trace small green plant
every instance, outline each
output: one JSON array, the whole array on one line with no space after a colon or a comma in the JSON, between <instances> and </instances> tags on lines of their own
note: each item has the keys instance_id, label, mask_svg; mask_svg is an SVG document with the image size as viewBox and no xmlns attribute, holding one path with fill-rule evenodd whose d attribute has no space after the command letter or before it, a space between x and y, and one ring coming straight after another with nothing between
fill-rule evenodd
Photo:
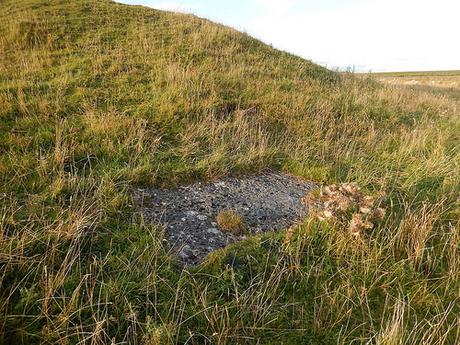
<instances>
[{"instance_id":1,"label":"small green plant","mask_svg":"<svg viewBox=\"0 0 460 345\"><path fill-rule=\"evenodd\" d=\"M376 222L382 220L385 214L385 209L378 207L385 193L380 193L377 197L364 194L356 183L344 183L338 186L334 184L328 186L322 187L318 193L311 193L306 199L307 204L316 217L321 220L339 224L343 228L349 229L352 235L359 236L365 231L373 228Z\"/></svg>"},{"instance_id":2,"label":"small green plant","mask_svg":"<svg viewBox=\"0 0 460 345\"><path fill-rule=\"evenodd\" d=\"M235 210L231 209L227 209L219 212L216 217L216 221L219 227L222 231L231 233L235 235L241 235L245 229L245 224L244 220Z\"/></svg>"}]
</instances>

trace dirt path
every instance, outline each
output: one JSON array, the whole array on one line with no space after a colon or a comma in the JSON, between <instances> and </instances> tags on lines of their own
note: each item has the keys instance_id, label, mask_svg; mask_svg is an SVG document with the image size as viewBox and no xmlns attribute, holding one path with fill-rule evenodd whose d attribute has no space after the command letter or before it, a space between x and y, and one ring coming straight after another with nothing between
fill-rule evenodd
<instances>
[{"instance_id":1,"label":"dirt path","mask_svg":"<svg viewBox=\"0 0 460 345\"><path fill-rule=\"evenodd\" d=\"M193 265L199 263L208 253L244 238L244 235L234 235L220 230L215 220L216 215L222 210L233 209L243 218L249 233L255 234L260 232L281 230L291 225L306 215L307 210L302 200L313 185L289 175L270 173L263 175L240 178L228 178L218 181L204 184L200 183L182 187L175 190L157 189L139 189L135 195L136 201L141 208L146 219L154 223L164 226L166 238L177 251L180 259L185 265Z\"/></svg>"}]
</instances>

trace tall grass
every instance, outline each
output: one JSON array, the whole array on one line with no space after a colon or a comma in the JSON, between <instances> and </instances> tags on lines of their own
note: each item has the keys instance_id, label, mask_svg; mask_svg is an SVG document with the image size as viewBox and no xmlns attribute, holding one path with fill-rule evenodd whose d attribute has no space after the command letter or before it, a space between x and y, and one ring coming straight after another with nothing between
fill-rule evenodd
<instances>
[{"instance_id":1,"label":"tall grass","mask_svg":"<svg viewBox=\"0 0 460 345\"><path fill-rule=\"evenodd\" d=\"M0 339L1 343L116 344L214 343L435 344L459 343L459 258L460 129L458 100L443 92L433 93L381 85L372 79L333 73L312 63L270 48L243 34L198 18L94 0L73 1L3 0L0 7ZM254 237L214 254L196 269L181 270L163 237L162 230L145 223L132 202L129 191L139 185L172 186L190 181L261 172L267 169L277 169L322 183L354 181L369 192L385 191L388 214L384 223L359 240L340 228L310 219L285 233Z\"/></svg>"}]
</instances>

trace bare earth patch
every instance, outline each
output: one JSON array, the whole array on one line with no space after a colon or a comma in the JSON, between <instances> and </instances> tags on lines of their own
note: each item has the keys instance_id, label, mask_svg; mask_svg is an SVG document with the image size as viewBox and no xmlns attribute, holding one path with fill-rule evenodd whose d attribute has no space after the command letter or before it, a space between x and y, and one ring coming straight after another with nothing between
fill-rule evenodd
<instances>
[{"instance_id":1,"label":"bare earth patch","mask_svg":"<svg viewBox=\"0 0 460 345\"><path fill-rule=\"evenodd\" d=\"M151 222L163 226L165 230L165 237L176 250L181 261L187 265L193 265L199 263L208 253L245 238L246 234L236 234L219 228L216 218L222 211L233 210L241 217L247 234L256 234L261 232L282 230L299 220L307 214L307 208L302 200L314 185L285 174L270 173L262 175L239 178L231 177L209 183L198 183L172 190L162 189L138 189L135 194L135 200L140 207L146 219Z\"/></svg>"}]
</instances>

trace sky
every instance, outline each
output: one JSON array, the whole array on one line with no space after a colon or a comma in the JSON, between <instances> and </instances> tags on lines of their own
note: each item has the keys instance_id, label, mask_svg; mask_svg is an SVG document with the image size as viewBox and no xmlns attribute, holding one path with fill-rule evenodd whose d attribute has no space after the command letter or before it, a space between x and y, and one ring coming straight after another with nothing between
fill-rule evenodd
<instances>
[{"instance_id":1,"label":"sky","mask_svg":"<svg viewBox=\"0 0 460 345\"><path fill-rule=\"evenodd\" d=\"M332 69L352 69L359 72L450 70L460 70L460 0L191 0L175 1L153 0L117 0L122 3L143 5L164 10L192 13L235 28L276 47L310 60Z\"/></svg>"}]
</instances>

